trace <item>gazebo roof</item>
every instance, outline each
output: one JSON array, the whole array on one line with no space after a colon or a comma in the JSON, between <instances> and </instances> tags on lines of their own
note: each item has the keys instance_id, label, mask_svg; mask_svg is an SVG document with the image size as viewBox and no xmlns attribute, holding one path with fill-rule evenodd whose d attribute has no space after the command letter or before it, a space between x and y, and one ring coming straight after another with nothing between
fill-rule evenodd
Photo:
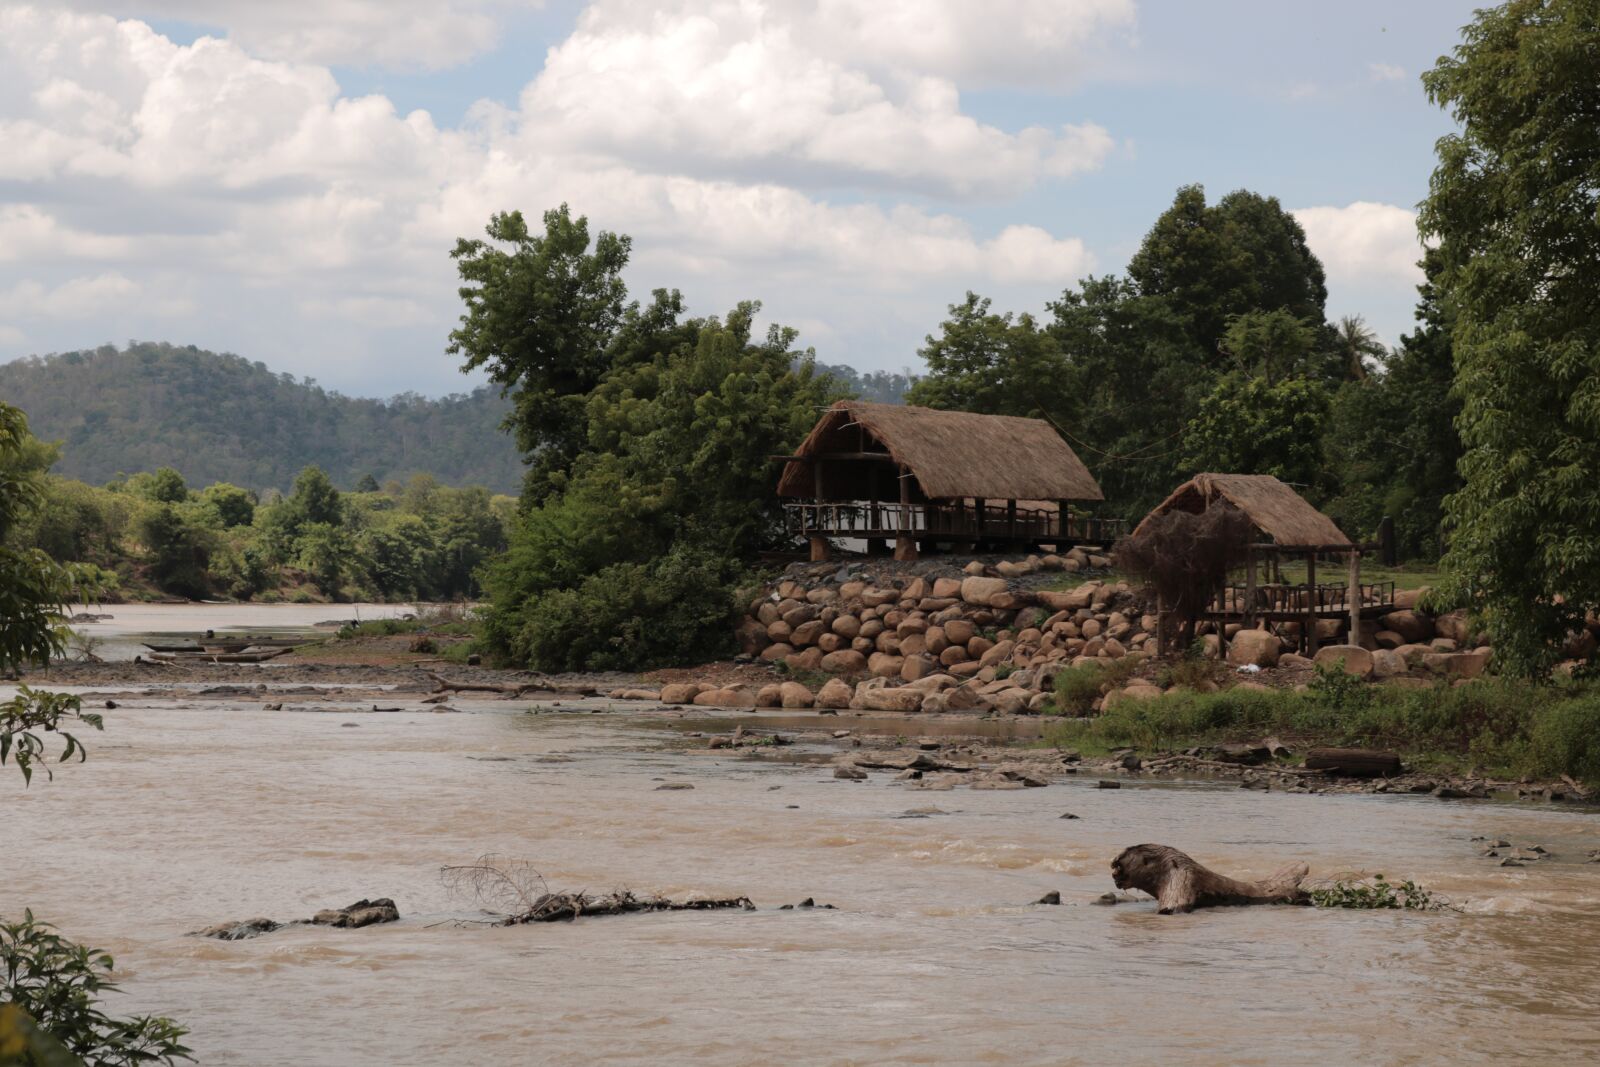
<instances>
[{"instance_id":1,"label":"gazebo roof","mask_svg":"<svg viewBox=\"0 0 1600 1067\"><path fill-rule=\"evenodd\" d=\"M1201 473L1177 488L1136 527L1132 535L1136 537L1153 516L1175 510L1201 512L1218 499L1224 500L1245 514L1257 528L1282 547L1348 545L1352 543L1330 518L1313 507L1289 486L1272 475Z\"/></svg>"},{"instance_id":2,"label":"gazebo roof","mask_svg":"<svg viewBox=\"0 0 1600 1067\"><path fill-rule=\"evenodd\" d=\"M906 466L927 499L1054 500L1100 501L1104 494L1084 464L1050 424L1041 420L858 401L840 401L825 412L795 454L804 456L861 452L860 430L865 430L893 462ZM791 460L784 469L777 492L783 497L810 497L814 490L809 464Z\"/></svg>"}]
</instances>

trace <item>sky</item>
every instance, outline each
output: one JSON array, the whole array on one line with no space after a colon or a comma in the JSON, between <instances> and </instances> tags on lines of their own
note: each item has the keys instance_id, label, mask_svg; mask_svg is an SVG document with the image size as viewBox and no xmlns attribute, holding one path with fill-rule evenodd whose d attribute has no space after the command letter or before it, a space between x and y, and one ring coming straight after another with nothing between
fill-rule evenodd
<instances>
[{"instance_id":1,"label":"sky","mask_svg":"<svg viewBox=\"0 0 1600 1067\"><path fill-rule=\"evenodd\" d=\"M992 298L997 309L1034 312L1088 274L1118 273L1179 186L1199 182L1213 200L1238 187L1275 197L1300 220L1328 275L1330 318L1358 314L1389 344L1411 328L1420 251L1414 221L1448 117L1426 101L1418 76L1455 45L1473 3L1259 0L674 0L72 0L29 6L0 1L0 359L155 339L236 353L355 396L458 392L477 384L444 349L461 308L450 250L503 209L535 216L564 202L599 228L632 235L631 291L680 288L694 314L723 314L741 299L761 300L764 320L796 327L821 360L871 370L919 369L918 347L968 289Z\"/></svg>"}]
</instances>

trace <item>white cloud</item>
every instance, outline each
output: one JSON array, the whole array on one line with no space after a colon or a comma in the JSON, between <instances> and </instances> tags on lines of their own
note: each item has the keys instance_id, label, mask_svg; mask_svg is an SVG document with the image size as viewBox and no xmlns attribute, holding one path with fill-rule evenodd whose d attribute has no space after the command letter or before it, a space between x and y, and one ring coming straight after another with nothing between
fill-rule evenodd
<instances>
[{"instance_id":1,"label":"white cloud","mask_svg":"<svg viewBox=\"0 0 1600 1067\"><path fill-rule=\"evenodd\" d=\"M18 282L8 290L0 292L0 314L17 317L63 318L97 315L109 310L124 307L139 295L139 287L120 273L109 272L98 275L78 277L53 287L31 280Z\"/></svg>"},{"instance_id":2,"label":"white cloud","mask_svg":"<svg viewBox=\"0 0 1600 1067\"><path fill-rule=\"evenodd\" d=\"M1423 250L1417 233L1415 212L1394 205L1364 201L1357 201L1343 207L1321 206L1295 210L1293 214L1305 230L1310 248L1324 264L1331 282L1356 285L1377 281L1418 283L1423 275L1417 265Z\"/></svg>"},{"instance_id":3,"label":"white cloud","mask_svg":"<svg viewBox=\"0 0 1600 1067\"><path fill-rule=\"evenodd\" d=\"M1406 72L1404 68L1396 65L1378 62L1370 62L1367 67L1372 81L1399 81L1406 79Z\"/></svg>"},{"instance_id":4,"label":"white cloud","mask_svg":"<svg viewBox=\"0 0 1600 1067\"><path fill-rule=\"evenodd\" d=\"M67 0L66 7L112 15L179 20L222 31L230 40L253 53L268 58L336 65L440 68L452 66L494 46L501 21L512 10L543 7L543 0Z\"/></svg>"},{"instance_id":5,"label":"white cloud","mask_svg":"<svg viewBox=\"0 0 1600 1067\"><path fill-rule=\"evenodd\" d=\"M947 36L971 21L971 5L941 5L964 13L944 20L922 6L840 0L793 4L743 0L711 0L659 8L633 0L601 0L585 12L572 36L551 51L543 71L522 96L527 143L715 176L756 176L835 185L842 177L923 187L942 193L1009 192L1099 166L1115 145L1110 133L1092 122L1007 132L962 113L956 83L948 77L960 56ZM1101 9L1127 5L1054 3L1034 47L1044 53L1059 37L1062 68L1071 69L1067 41L1094 25ZM980 36L971 62L986 61ZM916 31L925 23L941 27L938 36ZM1043 5L1014 2L1004 6L1032 9ZM857 52L869 61L851 66Z\"/></svg>"},{"instance_id":6,"label":"white cloud","mask_svg":"<svg viewBox=\"0 0 1600 1067\"><path fill-rule=\"evenodd\" d=\"M137 20L0 4L0 208L0 299L11 339L64 348L141 335L229 347L349 386L378 365L397 388L420 378L395 379L389 345L437 358L436 384L453 364L438 351L458 309L449 250L457 236L479 233L490 212L518 206L531 214L567 200L595 225L635 236L635 289L677 284L707 313L745 296L763 298L773 319L822 321L849 338L903 315L898 337L927 330L927 315L967 289L1057 289L1094 266L1083 242L1027 225L980 230L951 212L906 201L901 194L1015 190L1099 164L1112 137L1094 124L1008 132L963 113L954 78L1001 75L1000 41L949 0L952 23L975 36L972 55L961 55L948 35L907 32L874 57L865 42L916 6L711 0L654 11L604 0L552 54L515 109L482 103L460 128L440 127L426 111L401 115L385 96L345 97L324 65L257 56L242 30L180 46ZM1106 0L1043 4L1004 0L1001 13L1039 18L1039 39L1019 46L1019 69L1047 54L1069 61L1097 26L1119 26L1128 4ZM820 27L852 18L831 54ZM356 17L363 5L334 3L332 23ZM244 5L224 4L217 19L251 17ZM911 352L886 351L878 358L900 366ZM179 3L139 5L179 15ZM180 336L169 317L190 315Z\"/></svg>"}]
</instances>

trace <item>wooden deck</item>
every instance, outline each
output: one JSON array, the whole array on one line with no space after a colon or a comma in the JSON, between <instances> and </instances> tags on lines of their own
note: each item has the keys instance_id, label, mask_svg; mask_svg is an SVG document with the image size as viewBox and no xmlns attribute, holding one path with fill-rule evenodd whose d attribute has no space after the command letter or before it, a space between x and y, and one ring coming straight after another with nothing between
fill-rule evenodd
<instances>
[{"instance_id":1,"label":"wooden deck","mask_svg":"<svg viewBox=\"0 0 1600 1067\"><path fill-rule=\"evenodd\" d=\"M966 545L989 544L1070 546L1080 544L1109 545L1128 530L1126 521L1068 514L1063 522L1058 511L998 505L976 506L966 503L953 505L838 502L785 504L785 512L790 532L800 537L857 538L871 541L905 538L934 543L947 542Z\"/></svg>"}]
</instances>

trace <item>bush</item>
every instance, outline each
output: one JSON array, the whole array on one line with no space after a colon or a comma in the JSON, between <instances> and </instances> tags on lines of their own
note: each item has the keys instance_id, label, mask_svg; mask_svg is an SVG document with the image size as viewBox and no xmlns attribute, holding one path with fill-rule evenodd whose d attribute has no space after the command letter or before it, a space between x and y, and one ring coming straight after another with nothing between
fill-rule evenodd
<instances>
[{"instance_id":1,"label":"bush","mask_svg":"<svg viewBox=\"0 0 1600 1067\"><path fill-rule=\"evenodd\" d=\"M1565 773L1589 783L1600 782L1600 692L1591 691L1577 698L1562 700L1542 709L1534 721L1529 742L1529 755L1534 773L1551 776Z\"/></svg>"},{"instance_id":2,"label":"bush","mask_svg":"<svg viewBox=\"0 0 1600 1067\"><path fill-rule=\"evenodd\" d=\"M1126 681L1139 666L1136 660L1124 658L1097 662L1060 670L1054 676L1051 683L1054 696L1051 710L1056 714L1081 717L1092 713L1094 703L1103 692Z\"/></svg>"},{"instance_id":3,"label":"bush","mask_svg":"<svg viewBox=\"0 0 1600 1067\"><path fill-rule=\"evenodd\" d=\"M703 550L681 546L652 564L624 563L605 567L574 588L553 590L523 605L511 642L510 652L519 661L545 671L639 669L731 655L736 593L740 575L736 564Z\"/></svg>"}]
</instances>

